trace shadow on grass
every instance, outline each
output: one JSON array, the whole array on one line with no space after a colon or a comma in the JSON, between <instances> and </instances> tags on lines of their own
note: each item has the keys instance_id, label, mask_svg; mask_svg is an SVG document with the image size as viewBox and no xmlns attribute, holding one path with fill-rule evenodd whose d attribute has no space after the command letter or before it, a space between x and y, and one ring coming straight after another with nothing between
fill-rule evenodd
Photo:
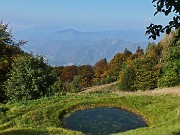
<instances>
[{"instance_id":1,"label":"shadow on grass","mask_svg":"<svg viewBox=\"0 0 180 135\"><path fill-rule=\"evenodd\" d=\"M180 135L180 131L173 133L173 135Z\"/></svg>"},{"instance_id":2,"label":"shadow on grass","mask_svg":"<svg viewBox=\"0 0 180 135\"><path fill-rule=\"evenodd\" d=\"M0 132L0 135L47 135L48 133L48 131L35 129L11 129L11 130Z\"/></svg>"}]
</instances>

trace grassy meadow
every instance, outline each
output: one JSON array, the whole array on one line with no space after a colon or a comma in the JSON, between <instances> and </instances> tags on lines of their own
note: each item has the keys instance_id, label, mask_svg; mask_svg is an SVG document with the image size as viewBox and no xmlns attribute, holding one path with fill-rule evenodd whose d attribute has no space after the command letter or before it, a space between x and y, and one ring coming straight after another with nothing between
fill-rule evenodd
<instances>
[{"instance_id":1,"label":"grassy meadow","mask_svg":"<svg viewBox=\"0 0 180 135\"><path fill-rule=\"evenodd\" d=\"M77 131L73 131L67 130L62 128L62 121L63 116L74 111L79 109L83 109L93 107L112 107L123 108L130 111L140 115L144 118L149 125L149 127L141 128L134 130L129 131L122 133L117 134L128 135L176 135L180 134L180 99L179 95L173 94L162 93L152 94L141 94L129 93L127 94L119 92L117 93L112 89L117 90L116 85L110 85L105 87L95 89L94 87L93 90L94 91L88 90L88 92L72 94L68 94L65 96L55 96L46 98L42 98L37 100L16 102L17 103L9 102L4 105L0 105L1 110L0 119L0 135L50 135L56 135L60 134L69 135L79 135L84 134ZM180 88L178 87L175 89L180 90Z\"/></svg>"}]
</instances>

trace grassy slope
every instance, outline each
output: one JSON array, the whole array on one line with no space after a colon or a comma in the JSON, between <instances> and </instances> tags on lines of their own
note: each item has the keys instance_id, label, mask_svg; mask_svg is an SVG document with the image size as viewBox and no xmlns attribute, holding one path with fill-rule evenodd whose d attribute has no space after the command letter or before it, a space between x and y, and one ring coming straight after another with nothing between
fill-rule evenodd
<instances>
[{"instance_id":1,"label":"grassy slope","mask_svg":"<svg viewBox=\"0 0 180 135\"><path fill-rule=\"evenodd\" d=\"M5 117L1 112L0 119L0 135L29 135L40 134L44 135L49 134L65 134L70 135L75 134L79 135L83 133L63 129L62 124L60 120L64 115L73 111L77 109L82 109L90 107L106 106L109 107L117 107L124 108L131 111L141 115L146 119L150 126L150 127L138 129L122 133L120 134L128 135L132 134L133 135L149 135L147 134L156 135L176 135L180 134L180 97L178 96L166 94L127 94L123 93L113 94L110 92L114 89L116 89L115 86L109 86L97 91L94 90L87 93L80 93L66 96L62 97L57 97L45 98L37 100L21 102L17 103L10 103L3 106L10 108Z\"/></svg>"}]
</instances>

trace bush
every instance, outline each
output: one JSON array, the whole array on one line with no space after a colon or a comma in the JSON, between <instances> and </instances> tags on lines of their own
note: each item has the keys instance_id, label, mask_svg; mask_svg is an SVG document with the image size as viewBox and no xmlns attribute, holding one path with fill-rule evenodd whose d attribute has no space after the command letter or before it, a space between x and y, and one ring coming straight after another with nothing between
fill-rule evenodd
<instances>
[{"instance_id":1,"label":"bush","mask_svg":"<svg viewBox=\"0 0 180 135\"><path fill-rule=\"evenodd\" d=\"M15 59L13 64L12 65L12 70L10 71L9 78L6 82L5 84L6 92L8 99L13 100L25 100L36 99L44 96L48 96L51 95L50 91L48 90L51 84L52 85L54 83L54 79L53 75L50 74L50 70L49 66L45 63L43 58L42 56L38 56L34 57L29 55L27 56L23 56L16 59Z\"/></svg>"},{"instance_id":2,"label":"bush","mask_svg":"<svg viewBox=\"0 0 180 135\"><path fill-rule=\"evenodd\" d=\"M54 83L50 89L51 90L50 93L52 95L59 95L59 96L67 94L66 93L65 88L64 88L61 80L60 79L59 77Z\"/></svg>"},{"instance_id":3,"label":"bush","mask_svg":"<svg viewBox=\"0 0 180 135\"><path fill-rule=\"evenodd\" d=\"M71 88L70 86L71 92L75 92L73 93L79 92L83 90L83 86L81 84L82 76L75 76L73 82L71 84Z\"/></svg>"}]
</instances>

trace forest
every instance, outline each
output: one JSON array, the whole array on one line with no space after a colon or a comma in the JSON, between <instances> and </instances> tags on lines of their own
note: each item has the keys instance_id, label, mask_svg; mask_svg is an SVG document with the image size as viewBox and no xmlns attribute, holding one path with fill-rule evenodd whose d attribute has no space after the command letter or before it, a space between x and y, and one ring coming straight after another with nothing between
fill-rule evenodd
<instances>
[{"instance_id":1,"label":"forest","mask_svg":"<svg viewBox=\"0 0 180 135\"><path fill-rule=\"evenodd\" d=\"M2 23L1 21L0 26L1 40L0 59L0 82L1 102L7 102L10 100L16 100L14 101L37 99L43 97L48 97L54 95L65 95L67 92L74 93L82 91L88 87L117 82L119 89L126 91L149 90L157 88L170 87L176 86L180 85L180 49L179 30L173 31L168 35L165 35L163 39L157 44L153 43L148 43L148 47L144 50L138 47L135 53L133 53L126 49L122 52L117 53L108 63L106 58L99 61L94 65L68 66L61 66L53 67L49 65L45 60L43 56L34 56L33 54L29 54L25 52L20 47L25 44L25 41L16 41L10 31L8 31L8 25Z\"/></svg>"},{"instance_id":2,"label":"forest","mask_svg":"<svg viewBox=\"0 0 180 135\"><path fill-rule=\"evenodd\" d=\"M0 41L1 45L0 54L0 83L1 87L0 92L1 92L0 99L1 102L7 102L10 100L16 100L14 101L37 99L43 97L48 97L54 95L64 95L69 92L70 93L74 93L79 92L84 90L88 87L117 82L118 87L123 91L152 90L156 88L171 87L180 85L180 49L179 30L173 31L168 35L165 35L163 39L157 44L153 43L148 43L148 47L144 50L139 47L137 49L134 53L126 49L122 52L117 53L108 63L106 58L99 61L94 65L84 65L78 66L74 65L70 66L59 66L53 67L49 65L45 60L43 56L40 56L26 53L20 48L27 42L23 41L16 41L13 37L11 31L8 31L8 25L2 23L1 21L0 25L0 29L1 37Z\"/></svg>"}]
</instances>

